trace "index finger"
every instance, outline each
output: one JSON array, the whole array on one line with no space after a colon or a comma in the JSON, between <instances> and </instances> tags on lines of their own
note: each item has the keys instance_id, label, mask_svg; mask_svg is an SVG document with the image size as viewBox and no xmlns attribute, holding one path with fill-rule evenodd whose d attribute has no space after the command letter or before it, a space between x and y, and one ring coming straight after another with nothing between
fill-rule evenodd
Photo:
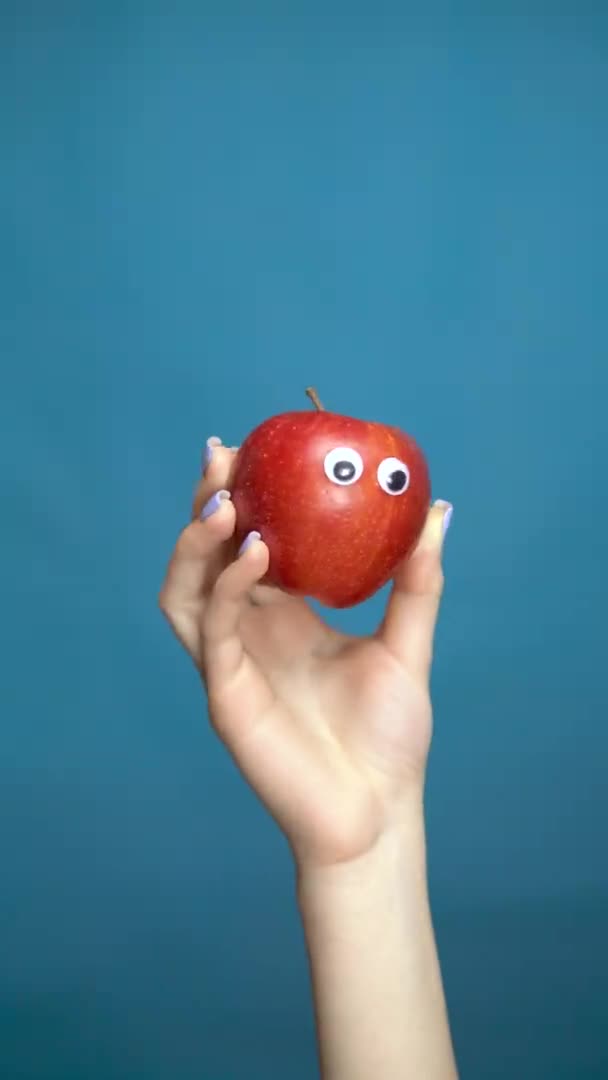
<instances>
[{"instance_id":1,"label":"index finger","mask_svg":"<svg viewBox=\"0 0 608 1080\"><path fill-rule=\"evenodd\" d=\"M228 448L223 446L217 437L213 437L207 441L205 456L204 468L195 490L192 507L192 520L198 519L205 504L212 495L221 490L231 490L231 484L237 460L237 447Z\"/></svg>"}]
</instances>

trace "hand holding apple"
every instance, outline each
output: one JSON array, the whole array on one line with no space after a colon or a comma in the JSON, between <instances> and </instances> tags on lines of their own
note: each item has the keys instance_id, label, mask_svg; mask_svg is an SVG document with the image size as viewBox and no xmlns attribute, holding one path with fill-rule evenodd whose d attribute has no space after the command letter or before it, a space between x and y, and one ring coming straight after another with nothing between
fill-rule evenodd
<instances>
[{"instance_id":1,"label":"hand holding apple","mask_svg":"<svg viewBox=\"0 0 608 1080\"><path fill-rule=\"evenodd\" d=\"M288 412L267 419L249 434L241 446L232 485L232 499L237 513L236 537L239 544L250 531L257 530L270 551L269 569L264 581L286 591L315 598L329 607L346 608L369 598L391 578L398 564L413 550L425 522L430 502L430 478L424 455L411 436L394 427L343 416L324 409L313 389L306 390L317 410Z\"/></svg>"},{"instance_id":2,"label":"hand holding apple","mask_svg":"<svg viewBox=\"0 0 608 1080\"><path fill-rule=\"evenodd\" d=\"M280 589L259 588L268 577L271 550L253 536L235 552L236 506L231 497L241 455L214 438L195 494L192 519L178 537L159 599L163 612L200 672L207 691L211 722L249 781L284 830L301 865L341 864L366 852L420 794L431 731L429 683L433 636L443 584L441 560L443 537L452 513L450 504L438 501L429 510L416 550L393 572L394 585L377 628L366 637L347 635L328 625L301 595L291 596ZM331 553L333 538L326 527L316 543L316 555L311 559L304 550L302 568L341 566ZM374 552L374 514L369 513L369 530L358 530L362 574L365 569L365 544ZM389 454L383 443L371 465L372 475ZM357 483L336 487L341 495L353 490ZM391 506L402 500L381 490ZM337 470L345 480L352 469L343 466ZM352 572L361 596L359 569ZM330 450L345 444L346 440L331 441ZM403 479L396 475L392 485L400 488ZM306 513L306 502L299 501L298 510ZM320 460L324 475L327 449ZM330 598L344 603L345 594ZM297 492L298 475L291 474Z\"/></svg>"},{"instance_id":3,"label":"hand holding apple","mask_svg":"<svg viewBox=\"0 0 608 1080\"><path fill-rule=\"evenodd\" d=\"M258 586L268 577L272 546L272 579L342 605L362 597L387 574L390 563L412 543L428 499L428 477L421 454L401 432L321 413L274 418L252 434L239 454L216 438L208 441L204 470L196 490L191 521L179 535L159 598L162 611L199 670L206 691L211 724L249 785L282 829L293 854L325 1056L336 1075L388 1073L377 1056L378 1031L394 1076L407 1072L412 1060L421 1063L421 1075L454 1076L425 885L423 789L432 722L429 681L435 627L443 584L441 554L452 506L440 501L430 508L416 550L394 570L394 583L379 625L367 636L346 635L329 626L302 597ZM263 532L268 545L251 532L235 552L236 500L251 518L239 522L239 541L250 526ZM425 1021L405 1032L400 1019L413 1011Z\"/></svg>"}]
</instances>

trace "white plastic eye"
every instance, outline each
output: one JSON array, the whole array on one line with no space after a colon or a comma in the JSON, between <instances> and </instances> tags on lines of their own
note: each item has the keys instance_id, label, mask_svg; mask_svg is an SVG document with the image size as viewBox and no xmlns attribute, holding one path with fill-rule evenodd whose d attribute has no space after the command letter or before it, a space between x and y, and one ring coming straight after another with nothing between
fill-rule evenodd
<instances>
[{"instance_id":1,"label":"white plastic eye","mask_svg":"<svg viewBox=\"0 0 608 1080\"><path fill-rule=\"evenodd\" d=\"M404 493L408 488L410 481L410 475L408 467L401 461L393 457L383 459L378 468L377 473L378 481L382 489L389 495L399 495Z\"/></svg>"},{"instance_id":2,"label":"white plastic eye","mask_svg":"<svg viewBox=\"0 0 608 1080\"><path fill-rule=\"evenodd\" d=\"M356 450L346 447L337 447L326 454L324 461L324 468L326 476L333 482L341 486L347 486L356 482L361 476L363 472L363 461L360 454Z\"/></svg>"}]
</instances>

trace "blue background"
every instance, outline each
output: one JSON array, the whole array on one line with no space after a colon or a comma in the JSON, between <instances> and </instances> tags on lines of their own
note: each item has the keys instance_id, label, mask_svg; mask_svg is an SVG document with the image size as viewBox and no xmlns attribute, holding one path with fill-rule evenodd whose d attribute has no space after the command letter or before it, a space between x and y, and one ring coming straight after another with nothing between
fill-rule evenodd
<instances>
[{"instance_id":1,"label":"blue background","mask_svg":"<svg viewBox=\"0 0 608 1080\"><path fill-rule=\"evenodd\" d=\"M142 15L135 4L0 8L0 284L3 598L0 783L0 1072L5 1080L310 1079L316 1067L308 978L286 845L207 726L198 679L157 613L157 593L175 536L187 517L202 445L212 433L233 444L272 412L308 406L302 391L311 382L333 410L402 425L417 436L429 456L436 494L455 504L435 676L436 732L429 778L428 813L433 904L458 1056L468 1079L608 1076L606 945L606 679L605 675L607 390L608 19L602 14L531 16L397 15L371 4L347 15L268 5L218 14ZM362 632L376 624L385 595L330 619Z\"/></svg>"}]
</instances>

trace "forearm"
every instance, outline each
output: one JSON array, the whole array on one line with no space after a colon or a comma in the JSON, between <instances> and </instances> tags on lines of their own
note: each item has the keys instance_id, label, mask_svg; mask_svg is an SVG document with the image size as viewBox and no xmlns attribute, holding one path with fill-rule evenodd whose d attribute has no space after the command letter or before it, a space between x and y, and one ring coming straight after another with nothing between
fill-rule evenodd
<instances>
[{"instance_id":1,"label":"forearm","mask_svg":"<svg viewBox=\"0 0 608 1080\"><path fill-rule=\"evenodd\" d=\"M452 1080L457 1077L428 899L423 812L420 804L400 830L382 839L374 851L349 864L314 870L298 868L297 891L309 958L323 1080Z\"/></svg>"}]
</instances>

